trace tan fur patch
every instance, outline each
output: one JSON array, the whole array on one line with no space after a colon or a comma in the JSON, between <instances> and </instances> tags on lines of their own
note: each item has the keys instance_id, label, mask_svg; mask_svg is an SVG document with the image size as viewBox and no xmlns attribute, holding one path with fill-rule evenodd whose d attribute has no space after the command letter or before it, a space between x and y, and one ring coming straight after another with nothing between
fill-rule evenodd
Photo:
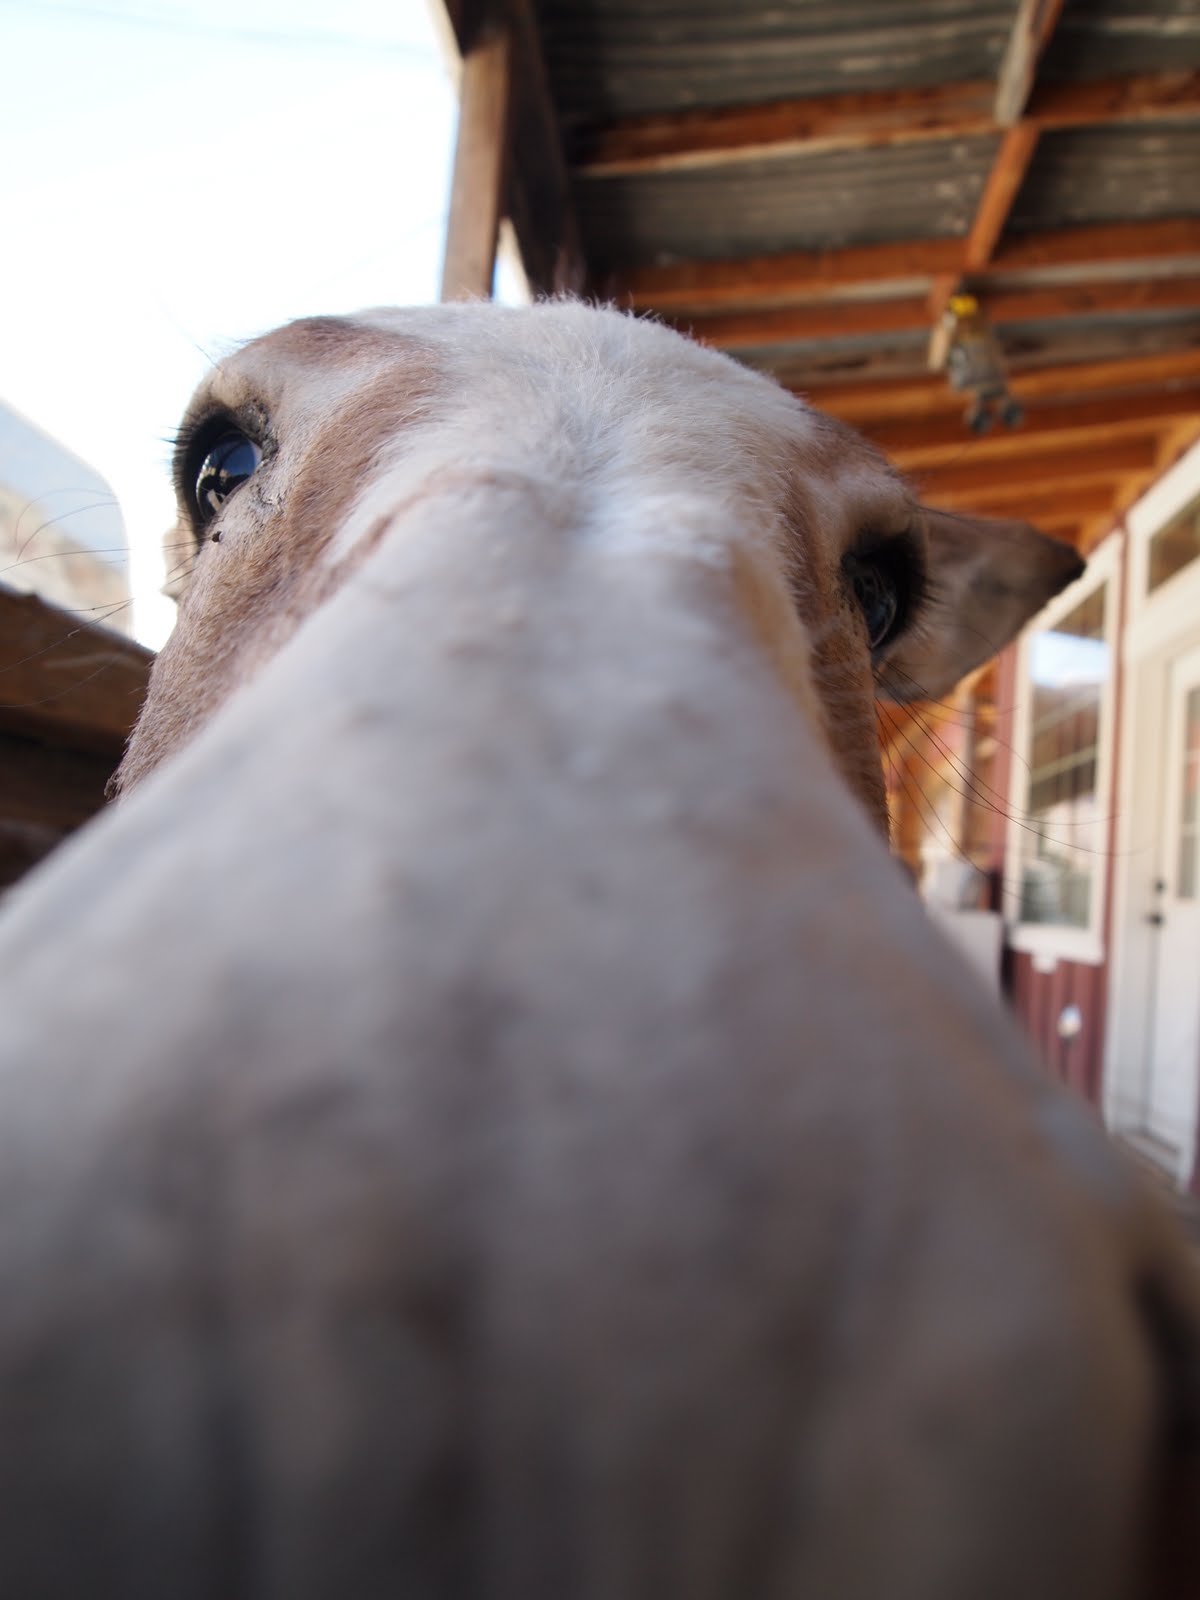
<instances>
[{"instance_id":1,"label":"tan fur patch","mask_svg":"<svg viewBox=\"0 0 1200 1600\"><path fill-rule=\"evenodd\" d=\"M295 469L283 503L264 518L257 538L203 550L181 608L178 626L155 663L147 704L114 783L118 790L126 789L198 729L235 688L250 679L330 591L319 560L388 446L425 416L438 391L437 376L426 352L395 335L351 329L337 322L309 321L276 331L262 345L312 358L361 360L366 350L402 350L405 357L359 391L320 431Z\"/></svg>"}]
</instances>

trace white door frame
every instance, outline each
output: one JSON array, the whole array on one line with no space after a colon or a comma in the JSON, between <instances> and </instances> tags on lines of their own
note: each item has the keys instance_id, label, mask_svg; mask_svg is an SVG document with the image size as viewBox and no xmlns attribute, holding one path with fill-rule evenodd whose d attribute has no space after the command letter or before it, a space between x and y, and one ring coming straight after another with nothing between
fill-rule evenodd
<instances>
[{"instance_id":1,"label":"white door frame","mask_svg":"<svg viewBox=\"0 0 1200 1600\"><path fill-rule=\"evenodd\" d=\"M1153 884L1158 870L1167 728L1166 715L1172 662L1200 644L1200 561L1196 561L1147 596L1150 538L1200 493L1200 444L1177 463L1128 514L1129 555L1126 622L1122 642L1123 681L1109 982L1104 1065L1104 1115L1112 1131L1137 1138L1146 1101L1149 1053L1145 1033L1154 968L1153 930L1145 917L1154 910ZM1143 1144L1144 1153L1159 1161L1178 1184L1187 1184L1195 1158L1194 1146L1173 1159L1165 1151Z\"/></svg>"}]
</instances>

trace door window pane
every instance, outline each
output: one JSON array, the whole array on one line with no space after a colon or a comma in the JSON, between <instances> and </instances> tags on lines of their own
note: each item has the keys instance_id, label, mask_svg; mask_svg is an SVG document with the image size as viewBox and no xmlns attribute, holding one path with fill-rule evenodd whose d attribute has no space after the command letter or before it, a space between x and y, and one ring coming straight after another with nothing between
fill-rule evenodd
<instances>
[{"instance_id":1,"label":"door window pane","mask_svg":"<svg viewBox=\"0 0 1200 1600\"><path fill-rule=\"evenodd\" d=\"M1029 743L1025 755L1029 770L1028 800L1021 833L1020 921L1074 928L1089 927L1105 845L1103 820L1097 791L1101 710L1111 670L1105 628L1108 586L1103 584L1054 626L1033 636L1029 653L1031 712Z\"/></svg>"},{"instance_id":2,"label":"door window pane","mask_svg":"<svg viewBox=\"0 0 1200 1600\"><path fill-rule=\"evenodd\" d=\"M1165 526L1149 541L1149 562L1147 592L1152 592L1200 556L1200 498Z\"/></svg>"}]
</instances>

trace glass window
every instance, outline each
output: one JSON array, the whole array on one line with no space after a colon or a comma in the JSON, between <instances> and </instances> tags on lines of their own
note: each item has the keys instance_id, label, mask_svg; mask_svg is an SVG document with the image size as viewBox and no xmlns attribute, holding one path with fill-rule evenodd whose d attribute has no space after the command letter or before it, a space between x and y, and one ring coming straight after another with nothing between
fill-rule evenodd
<instances>
[{"instance_id":1,"label":"glass window","mask_svg":"<svg viewBox=\"0 0 1200 1600\"><path fill-rule=\"evenodd\" d=\"M1148 550L1148 571L1147 592L1151 593L1200 556L1200 498L1169 522L1150 539Z\"/></svg>"},{"instance_id":2,"label":"glass window","mask_svg":"<svg viewBox=\"0 0 1200 1600\"><path fill-rule=\"evenodd\" d=\"M1028 654L1031 713L1025 761L1028 771L1028 793L1020 830L1020 922L1088 930L1098 900L1106 847L1104 810L1098 792L1102 709L1111 670L1105 625L1109 586L1106 582L1049 628L1033 635Z\"/></svg>"}]
</instances>

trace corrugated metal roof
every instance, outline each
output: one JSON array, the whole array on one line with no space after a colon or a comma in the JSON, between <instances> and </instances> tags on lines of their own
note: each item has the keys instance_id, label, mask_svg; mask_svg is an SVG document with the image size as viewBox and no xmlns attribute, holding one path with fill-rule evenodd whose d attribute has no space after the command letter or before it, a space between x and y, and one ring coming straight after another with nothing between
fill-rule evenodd
<instances>
[{"instance_id":1,"label":"corrugated metal roof","mask_svg":"<svg viewBox=\"0 0 1200 1600\"><path fill-rule=\"evenodd\" d=\"M1016 9L1016 0L766 0L541 0L537 7L551 84L564 126L701 106L715 107L856 90L893 88L995 77Z\"/></svg>"},{"instance_id":2,"label":"corrugated metal roof","mask_svg":"<svg viewBox=\"0 0 1200 1600\"><path fill-rule=\"evenodd\" d=\"M697 333L860 425L869 437L914 459L983 448L963 427L965 399L929 368L931 337L956 282L977 291L1025 402L1031 454L1062 437L1077 449L1088 428L1135 427L1166 438L1184 421L1200 422L1200 78L1200 0L1067 0L1046 58L1034 62L1032 98L1008 138L991 114L1018 0L537 0L551 91L563 129L587 286L627 305L695 315ZM1154 455L1131 462L1109 503L1116 512L1153 466ZM1019 478L1026 444L1015 438L1003 464L979 460L1000 478ZM1093 493L1081 539L1088 543L1106 522ZM817 110L755 109L812 97L826 102ZM1186 279L1170 291L1140 287L1168 274ZM1033 153L1013 207L1011 187ZM874 299L905 302L892 311L871 305Z\"/></svg>"},{"instance_id":3,"label":"corrugated metal roof","mask_svg":"<svg viewBox=\"0 0 1200 1600\"><path fill-rule=\"evenodd\" d=\"M592 178L576 183L576 197L588 259L602 270L681 258L698 259L843 246L917 237L959 237L967 232L998 143L993 136L740 162L735 165L627 178Z\"/></svg>"},{"instance_id":4,"label":"corrugated metal roof","mask_svg":"<svg viewBox=\"0 0 1200 1600\"><path fill-rule=\"evenodd\" d=\"M1173 120L1120 127L1104 127L1047 133L1040 139L1031 168L1009 218L1009 228L1016 231L1065 225L1194 216L1200 209L1200 129L1195 122Z\"/></svg>"},{"instance_id":5,"label":"corrugated metal roof","mask_svg":"<svg viewBox=\"0 0 1200 1600\"><path fill-rule=\"evenodd\" d=\"M1179 71L1200 67L1200 0L1068 0L1038 74L1045 80L1074 81L1110 77L1120 73Z\"/></svg>"}]
</instances>

